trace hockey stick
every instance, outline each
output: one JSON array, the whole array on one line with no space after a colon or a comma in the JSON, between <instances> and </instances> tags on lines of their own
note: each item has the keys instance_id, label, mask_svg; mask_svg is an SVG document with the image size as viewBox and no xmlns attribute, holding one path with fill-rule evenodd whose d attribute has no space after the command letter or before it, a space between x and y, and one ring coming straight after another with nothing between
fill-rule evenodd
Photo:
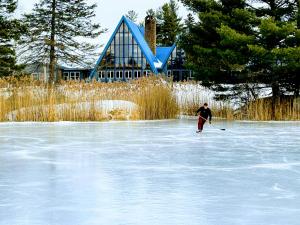
<instances>
[{"instance_id":1,"label":"hockey stick","mask_svg":"<svg viewBox=\"0 0 300 225\"><path fill-rule=\"evenodd\" d=\"M206 121L209 121L200 115L199 116L199 117ZM226 131L226 129L222 128L223 129L220 128L216 128L223 131Z\"/></svg>"}]
</instances>

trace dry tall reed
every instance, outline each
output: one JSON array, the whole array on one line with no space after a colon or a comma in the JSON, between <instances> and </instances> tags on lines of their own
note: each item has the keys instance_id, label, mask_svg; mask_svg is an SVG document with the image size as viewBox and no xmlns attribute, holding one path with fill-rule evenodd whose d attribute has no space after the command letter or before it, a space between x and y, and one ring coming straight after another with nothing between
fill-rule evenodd
<instances>
[{"instance_id":1,"label":"dry tall reed","mask_svg":"<svg viewBox=\"0 0 300 225\"><path fill-rule=\"evenodd\" d=\"M126 83L122 82L108 83L90 82L92 83L78 82L62 82L55 86L49 86L45 84L27 77L18 79L14 78L0 79L0 121L95 121L99 121L113 119L164 119L175 118L178 113L178 106L170 85L166 84L162 79L153 77L143 78ZM121 105L105 113L100 103L107 100L123 100L127 104L132 104L137 106L132 111L125 108Z\"/></svg>"},{"instance_id":2,"label":"dry tall reed","mask_svg":"<svg viewBox=\"0 0 300 225\"><path fill-rule=\"evenodd\" d=\"M276 104L275 105L275 116L272 110L272 99L270 98L265 98L259 99L255 101L250 102L249 104L243 107L241 111L237 114L238 119L253 120L259 121L278 120L300 120L300 99L295 99L291 97L287 98L279 98Z\"/></svg>"},{"instance_id":3,"label":"dry tall reed","mask_svg":"<svg viewBox=\"0 0 300 225\"><path fill-rule=\"evenodd\" d=\"M10 78L0 79L0 121L100 121L114 119L118 120L137 119L147 120L176 118L179 114L190 115L194 115L199 106L205 102L209 104L213 112L214 116L231 120L235 119L258 120L273 120L271 100L267 98L251 102L237 111L233 110L229 103L217 101L213 99L214 93L198 84L190 82L180 83L176 83L168 82L159 77L149 77L131 81L127 83L123 82L106 83L94 82L89 83L70 81L51 86L27 77L22 78L8 77ZM281 99L276 106L276 120L300 120L300 100L290 99ZM101 102L119 100L126 104L115 107L109 111L105 111Z\"/></svg>"},{"instance_id":4,"label":"dry tall reed","mask_svg":"<svg viewBox=\"0 0 300 225\"><path fill-rule=\"evenodd\" d=\"M177 97L177 101L179 102L180 110L181 114L190 116L194 116L201 105L208 102L209 107L212 109L214 117L230 119L230 120L234 119L234 111L228 102L223 102L214 100L215 93L210 90L211 89L206 88L195 82L182 82L174 85L174 92Z\"/></svg>"}]
</instances>

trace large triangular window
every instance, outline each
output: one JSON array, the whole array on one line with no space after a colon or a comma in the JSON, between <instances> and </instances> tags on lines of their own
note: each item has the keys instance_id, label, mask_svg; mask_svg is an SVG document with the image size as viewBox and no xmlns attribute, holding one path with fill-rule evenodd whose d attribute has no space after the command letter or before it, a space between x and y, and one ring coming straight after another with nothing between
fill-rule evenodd
<instances>
[{"instance_id":1,"label":"large triangular window","mask_svg":"<svg viewBox=\"0 0 300 225\"><path fill-rule=\"evenodd\" d=\"M103 56L97 70L100 75L99 79L107 78L111 79L113 78L117 79L126 78L135 78L146 74L144 71L150 70L150 66L145 57L140 47L124 21L123 21L120 26Z\"/></svg>"}]
</instances>

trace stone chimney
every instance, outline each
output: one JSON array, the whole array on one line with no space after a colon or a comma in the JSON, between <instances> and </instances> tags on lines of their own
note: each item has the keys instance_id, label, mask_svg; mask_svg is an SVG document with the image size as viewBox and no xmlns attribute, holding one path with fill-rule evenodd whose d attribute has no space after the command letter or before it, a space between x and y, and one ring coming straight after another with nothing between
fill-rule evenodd
<instances>
[{"instance_id":1,"label":"stone chimney","mask_svg":"<svg viewBox=\"0 0 300 225\"><path fill-rule=\"evenodd\" d=\"M148 44L154 55L156 55L156 20L155 16L151 15L147 15L145 19L145 38Z\"/></svg>"}]
</instances>

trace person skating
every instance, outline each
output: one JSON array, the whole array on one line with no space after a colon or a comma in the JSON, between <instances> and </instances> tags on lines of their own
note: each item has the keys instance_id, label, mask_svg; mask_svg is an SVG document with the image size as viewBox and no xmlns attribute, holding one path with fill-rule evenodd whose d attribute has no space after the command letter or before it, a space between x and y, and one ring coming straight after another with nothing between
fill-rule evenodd
<instances>
[{"instance_id":1,"label":"person skating","mask_svg":"<svg viewBox=\"0 0 300 225\"><path fill-rule=\"evenodd\" d=\"M211 125L212 115L210 108L208 108L208 104L207 103L203 103L205 104L199 108L196 113L198 116L199 114L198 125L198 129L197 133L199 133L203 131L203 127L206 121L210 121L209 122Z\"/></svg>"}]
</instances>

